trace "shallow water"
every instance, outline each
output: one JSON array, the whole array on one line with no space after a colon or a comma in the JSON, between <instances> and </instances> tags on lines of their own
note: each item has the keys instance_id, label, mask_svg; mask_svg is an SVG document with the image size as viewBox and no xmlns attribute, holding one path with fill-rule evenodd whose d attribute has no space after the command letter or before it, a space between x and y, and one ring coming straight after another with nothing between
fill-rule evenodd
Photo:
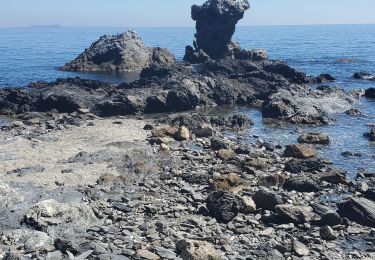
<instances>
[{"instance_id":1,"label":"shallow water","mask_svg":"<svg viewBox=\"0 0 375 260\"><path fill-rule=\"evenodd\" d=\"M321 25L317 26L283 26L239 27L234 37L245 48L264 48L269 51L271 58L285 60L292 66L311 75L318 75L322 73L330 73L338 79L335 83L348 90L352 89L374 87L375 82L354 80L350 77L357 71L365 71L375 74L375 25ZM125 75L69 72L63 72L56 70L65 63L73 59L94 41L104 34L113 34L122 32L126 28L84 28L33 27L23 28L0 29L0 87L17 86L24 86L33 81L41 80L52 81L60 77L79 77L106 81L116 83L132 80L134 75ZM375 122L375 101L361 99L357 106L367 116L353 117L345 115L338 115L336 124L327 126L297 126L275 121L263 120L259 110L242 108L238 110L248 115L255 121L255 125L249 133L248 141L254 141L253 135L259 136L263 139L282 144L295 143L300 133L308 131L320 131L329 134L332 140L332 144L325 147L319 147L319 154L334 161L336 165L346 169L352 177L360 167L375 173L375 144L368 141L361 135L371 129L365 124ZM194 28L138 28L136 29L147 45L169 48L181 61L184 53L185 46L192 43ZM359 158L345 158L340 154L345 151L358 152L363 155Z\"/></svg>"}]
</instances>

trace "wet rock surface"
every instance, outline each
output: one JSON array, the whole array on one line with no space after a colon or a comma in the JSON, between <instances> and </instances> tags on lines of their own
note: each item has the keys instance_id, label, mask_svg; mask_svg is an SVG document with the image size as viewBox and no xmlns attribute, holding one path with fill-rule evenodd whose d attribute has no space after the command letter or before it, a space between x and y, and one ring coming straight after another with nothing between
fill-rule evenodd
<instances>
[{"instance_id":1,"label":"wet rock surface","mask_svg":"<svg viewBox=\"0 0 375 260\"><path fill-rule=\"evenodd\" d=\"M175 58L172 53L165 49L147 47L135 31L130 30L121 34L110 36L105 35L95 42L74 60L60 68L61 70L68 71L84 71L119 72L139 72L153 63L164 64L171 64L175 62Z\"/></svg>"}]
</instances>

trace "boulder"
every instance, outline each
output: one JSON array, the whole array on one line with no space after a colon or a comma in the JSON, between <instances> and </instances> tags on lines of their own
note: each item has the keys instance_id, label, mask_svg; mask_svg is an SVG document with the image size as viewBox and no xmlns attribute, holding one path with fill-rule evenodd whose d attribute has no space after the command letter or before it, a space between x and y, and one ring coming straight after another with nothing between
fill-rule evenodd
<instances>
[{"instance_id":1,"label":"boulder","mask_svg":"<svg viewBox=\"0 0 375 260\"><path fill-rule=\"evenodd\" d=\"M293 223L300 224L308 222L311 220L312 215L311 211L309 207L298 206L288 205L290 204L287 204L283 205L277 205L275 208L275 212L276 212L278 216L280 221L288 223Z\"/></svg>"},{"instance_id":2,"label":"boulder","mask_svg":"<svg viewBox=\"0 0 375 260\"><path fill-rule=\"evenodd\" d=\"M326 212L321 216L320 224L323 225L333 226L340 225L342 224L342 220L338 213L334 211L330 210Z\"/></svg>"},{"instance_id":3,"label":"boulder","mask_svg":"<svg viewBox=\"0 0 375 260\"><path fill-rule=\"evenodd\" d=\"M338 239L337 238L337 236L334 231L330 226L324 226L320 228L320 237L324 240L330 241Z\"/></svg>"},{"instance_id":4,"label":"boulder","mask_svg":"<svg viewBox=\"0 0 375 260\"><path fill-rule=\"evenodd\" d=\"M294 190L300 192L316 192L320 190L320 186L319 185L313 178L304 176L292 176L291 178L286 180L284 185L283 188L290 191Z\"/></svg>"},{"instance_id":5,"label":"boulder","mask_svg":"<svg viewBox=\"0 0 375 260\"><path fill-rule=\"evenodd\" d=\"M319 75L316 79L317 83L322 83L335 81L336 79L332 76L329 74L323 74Z\"/></svg>"},{"instance_id":6,"label":"boulder","mask_svg":"<svg viewBox=\"0 0 375 260\"><path fill-rule=\"evenodd\" d=\"M375 227L375 204L373 201L363 198L353 197L342 203L338 204L338 212L341 217L345 217L354 222L367 226L371 227Z\"/></svg>"},{"instance_id":7,"label":"boulder","mask_svg":"<svg viewBox=\"0 0 375 260\"><path fill-rule=\"evenodd\" d=\"M237 175L233 173L230 173L230 174L222 176L215 177L209 181L209 189L212 191L219 191L219 190L237 193L242 189L244 185L244 181Z\"/></svg>"},{"instance_id":8,"label":"boulder","mask_svg":"<svg viewBox=\"0 0 375 260\"><path fill-rule=\"evenodd\" d=\"M371 75L370 73L364 72L358 72L354 74L353 73L353 77L354 79L363 80L371 80L369 81L375 80L375 76Z\"/></svg>"},{"instance_id":9,"label":"boulder","mask_svg":"<svg viewBox=\"0 0 375 260\"><path fill-rule=\"evenodd\" d=\"M214 132L213 128L210 124L204 123L202 124L197 126L192 129L193 134L197 137L200 138L205 138L210 137L212 136Z\"/></svg>"},{"instance_id":10,"label":"boulder","mask_svg":"<svg viewBox=\"0 0 375 260\"><path fill-rule=\"evenodd\" d=\"M375 88L370 88L366 90L365 93L365 97L373 99L375 98Z\"/></svg>"},{"instance_id":11,"label":"boulder","mask_svg":"<svg viewBox=\"0 0 375 260\"><path fill-rule=\"evenodd\" d=\"M258 186L268 187L272 187L276 186L277 187L281 187L284 185L285 181L285 176L284 176L280 174L274 174L270 175L268 174L264 174L262 175L261 175L258 181Z\"/></svg>"},{"instance_id":12,"label":"boulder","mask_svg":"<svg viewBox=\"0 0 375 260\"><path fill-rule=\"evenodd\" d=\"M326 145L330 144L330 139L328 135L321 133L305 133L298 138L298 142L300 143L313 144L317 144Z\"/></svg>"},{"instance_id":13,"label":"boulder","mask_svg":"<svg viewBox=\"0 0 375 260\"><path fill-rule=\"evenodd\" d=\"M254 201L256 204L257 208L261 208L265 210L274 210L276 206L282 204L283 202L282 197L278 194L268 189L264 188L260 188L252 197Z\"/></svg>"},{"instance_id":14,"label":"boulder","mask_svg":"<svg viewBox=\"0 0 375 260\"><path fill-rule=\"evenodd\" d=\"M74 60L60 68L62 71L93 71L116 72L139 72L153 63L164 64L171 64L175 62L175 56L166 49L158 48L151 48L146 46L136 32L128 29L128 31L121 34L110 36L105 35L95 42Z\"/></svg>"},{"instance_id":15,"label":"boulder","mask_svg":"<svg viewBox=\"0 0 375 260\"><path fill-rule=\"evenodd\" d=\"M235 27L238 21L243 18L244 12L250 8L250 6L247 0L209 0L200 6L196 5L192 5L192 18L196 23L196 33L195 35L196 39L194 43L195 51L192 47L188 47L184 60L191 62L202 60L202 57L208 56L213 59L232 58L234 54L233 50L239 47L232 43L231 39L235 31ZM196 52L200 53L204 53L204 55L197 55Z\"/></svg>"},{"instance_id":16,"label":"boulder","mask_svg":"<svg viewBox=\"0 0 375 260\"><path fill-rule=\"evenodd\" d=\"M244 204L243 200L239 197L230 193L222 191L212 192L207 198L206 201L207 210L208 208L210 215L220 222L228 223L240 213L244 209Z\"/></svg>"},{"instance_id":17,"label":"boulder","mask_svg":"<svg viewBox=\"0 0 375 260\"><path fill-rule=\"evenodd\" d=\"M250 60L255 62L259 62L269 60L269 55L267 51L268 50L260 49L246 50L238 48L234 50L234 56L236 59L243 60Z\"/></svg>"},{"instance_id":18,"label":"boulder","mask_svg":"<svg viewBox=\"0 0 375 260\"><path fill-rule=\"evenodd\" d=\"M325 87L310 91L306 89L305 90L301 89L294 91L282 89L268 97L268 99L264 102L262 107L263 117L268 118L273 118L286 120L292 123L301 124L327 124L333 122L332 115L339 113L342 113L350 109L356 100L353 95L338 88Z\"/></svg>"},{"instance_id":19,"label":"boulder","mask_svg":"<svg viewBox=\"0 0 375 260\"><path fill-rule=\"evenodd\" d=\"M293 239L292 246L293 251L296 255L301 257L306 256L308 256L310 253L310 251L308 247L304 244L295 239Z\"/></svg>"},{"instance_id":20,"label":"boulder","mask_svg":"<svg viewBox=\"0 0 375 260\"><path fill-rule=\"evenodd\" d=\"M327 163L323 163L321 160L317 159L311 159L307 160L297 159L293 158L286 163L285 166L284 170L289 172L292 173L297 174L303 172L312 172L319 171L325 167Z\"/></svg>"},{"instance_id":21,"label":"boulder","mask_svg":"<svg viewBox=\"0 0 375 260\"><path fill-rule=\"evenodd\" d=\"M38 230L43 231L47 231L49 227L60 226L67 226L76 227L80 229L83 229L91 226L98 222L98 220L95 215L92 209L88 205L76 203L60 203L54 200L45 200L34 205L30 209L26 214L24 219L25 223L33 227Z\"/></svg>"},{"instance_id":22,"label":"boulder","mask_svg":"<svg viewBox=\"0 0 375 260\"><path fill-rule=\"evenodd\" d=\"M176 249L180 257L184 260L220 260L222 259L221 254L220 252L216 250L214 246L208 242L204 241L188 240L181 240L176 243Z\"/></svg>"},{"instance_id":23,"label":"boulder","mask_svg":"<svg viewBox=\"0 0 375 260\"><path fill-rule=\"evenodd\" d=\"M316 150L310 147L305 145L298 144L296 145L287 145L285 150L284 152L284 156L287 157L292 157L298 159L308 159L316 157Z\"/></svg>"},{"instance_id":24,"label":"boulder","mask_svg":"<svg viewBox=\"0 0 375 260\"><path fill-rule=\"evenodd\" d=\"M175 139L179 141L186 141L190 139L190 133L189 129L183 126L181 128L180 126L174 136Z\"/></svg>"}]
</instances>

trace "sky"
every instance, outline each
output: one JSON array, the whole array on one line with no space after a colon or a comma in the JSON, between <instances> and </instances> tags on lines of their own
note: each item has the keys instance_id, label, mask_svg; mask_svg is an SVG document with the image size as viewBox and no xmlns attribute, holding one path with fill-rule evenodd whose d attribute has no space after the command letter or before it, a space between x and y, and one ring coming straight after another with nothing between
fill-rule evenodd
<instances>
[{"instance_id":1,"label":"sky","mask_svg":"<svg viewBox=\"0 0 375 260\"><path fill-rule=\"evenodd\" d=\"M193 26L194 22L190 18L190 5L202 3L206 0L0 0L0 27L13 27L39 25L87 26L142 27L170 27ZM314 24L365 24L370 23L375 24L375 0L250 0L251 9L247 11L244 18L239 25L245 26L254 25L291 25Z\"/></svg>"}]
</instances>

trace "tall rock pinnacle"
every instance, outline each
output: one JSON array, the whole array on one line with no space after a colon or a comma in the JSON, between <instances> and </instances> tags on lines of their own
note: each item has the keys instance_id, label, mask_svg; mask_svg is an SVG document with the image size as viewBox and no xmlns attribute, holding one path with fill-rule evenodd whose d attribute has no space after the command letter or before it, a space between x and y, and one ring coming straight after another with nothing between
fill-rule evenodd
<instances>
[{"instance_id":1,"label":"tall rock pinnacle","mask_svg":"<svg viewBox=\"0 0 375 260\"><path fill-rule=\"evenodd\" d=\"M235 27L238 21L242 19L245 11L249 9L250 7L248 0L209 0L200 6L196 5L192 5L192 18L196 23L196 29L197 31L195 35L196 39L194 43L195 51L191 47L187 47L185 59L189 61L190 54L197 52L201 54L205 53L212 59L219 59L233 56L233 45L231 39L235 31Z\"/></svg>"}]
</instances>

